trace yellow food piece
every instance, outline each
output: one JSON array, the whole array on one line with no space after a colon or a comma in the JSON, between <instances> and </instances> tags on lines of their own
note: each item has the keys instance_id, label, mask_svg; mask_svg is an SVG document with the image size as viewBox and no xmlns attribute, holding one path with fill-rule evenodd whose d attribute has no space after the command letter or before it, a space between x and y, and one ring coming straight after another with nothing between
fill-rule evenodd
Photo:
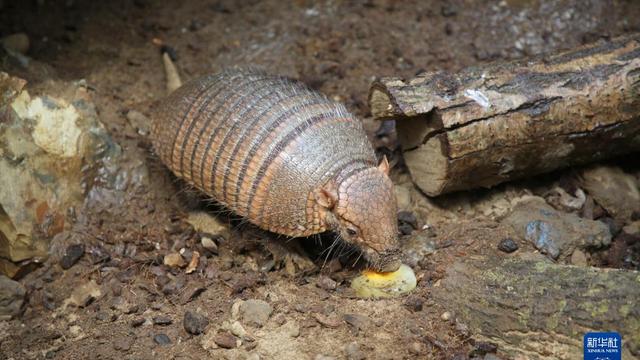
<instances>
[{"instance_id":1,"label":"yellow food piece","mask_svg":"<svg viewBox=\"0 0 640 360\"><path fill-rule=\"evenodd\" d=\"M397 271L380 273L375 271L367 270L353 280L350 287L355 290L357 296L364 298L383 298L396 297L411 291L416 287L417 282L414 271L408 266L403 263Z\"/></svg>"}]
</instances>

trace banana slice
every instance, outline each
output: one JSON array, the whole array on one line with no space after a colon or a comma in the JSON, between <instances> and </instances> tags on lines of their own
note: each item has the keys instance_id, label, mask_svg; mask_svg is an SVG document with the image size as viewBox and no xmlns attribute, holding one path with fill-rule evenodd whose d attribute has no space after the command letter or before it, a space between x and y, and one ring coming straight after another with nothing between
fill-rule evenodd
<instances>
[{"instance_id":1,"label":"banana slice","mask_svg":"<svg viewBox=\"0 0 640 360\"><path fill-rule=\"evenodd\" d=\"M385 298L396 297L411 291L416 287L417 283L414 271L409 266L402 264L398 270L393 272L376 272L367 270L353 280L350 287L355 290L357 296L364 298Z\"/></svg>"}]
</instances>

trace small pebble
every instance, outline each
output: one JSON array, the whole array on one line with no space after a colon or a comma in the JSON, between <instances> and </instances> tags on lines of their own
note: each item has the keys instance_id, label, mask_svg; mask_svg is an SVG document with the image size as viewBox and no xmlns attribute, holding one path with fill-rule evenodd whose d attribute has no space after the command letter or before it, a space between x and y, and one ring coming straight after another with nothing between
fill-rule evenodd
<instances>
[{"instance_id":1,"label":"small pebble","mask_svg":"<svg viewBox=\"0 0 640 360\"><path fill-rule=\"evenodd\" d=\"M73 325L69 327L69 332L73 338L77 338L81 336L82 334L82 328L78 325Z\"/></svg>"},{"instance_id":2,"label":"small pebble","mask_svg":"<svg viewBox=\"0 0 640 360\"><path fill-rule=\"evenodd\" d=\"M218 247L211 236L207 234L208 235L202 235L201 239L201 243L202 247L211 253L217 255L218 253Z\"/></svg>"},{"instance_id":3,"label":"small pebble","mask_svg":"<svg viewBox=\"0 0 640 360\"><path fill-rule=\"evenodd\" d=\"M172 253L164 256L163 263L167 266L176 268L177 267L181 267L179 268L186 266L187 264L181 255L182 254L176 253Z\"/></svg>"},{"instance_id":4,"label":"small pebble","mask_svg":"<svg viewBox=\"0 0 640 360\"><path fill-rule=\"evenodd\" d=\"M418 227L418 222L416 217L414 213L410 211L399 211L397 217L398 217L398 221L406 223L410 225L415 229L419 228Z\"/></svg>"},{"instance_id":5,"label":"small pebble","mask_svg":"<svg viewBox=\"0 0 640 360\"><path fill-rule=\"evenodd\" d=\"M131 314L136 313L139 311L139 307L137 304L133 304L126 308L124 312L126 314Z\"/></svg>"},{"instance_id":6,"label":"small pebble","mask_svg":"<svg viewBox=\"0 0 640 360\"><path fill-rule=\"evenodd\" d=\"M300 326L295 323L291 321L284 325L286 328L285 332L291 337L293 338L297 338L300 334Z\"/></svg>"},{"instance_id":7,"label":"small pebble","mask_svg":"<svg viewBox=\"0 0 640 360\"><path fill-rule=\"evenodd\" d=\"M418 222L416 217L414 213L410 211L400 211L398 214L398 221L399 231L404 235L410 235L414 230L418 229Z\"/></svg>"},{"instance_id":8,"label":"small pebble","mask_svg":"<svg viewBox=\"0 0 640 360\"><path fill-rule=\"evenodd\" d=\"M320 288L327 290L335 290L337 287L337 282L327 276L323 275L320 275L317 280L316 285Z\"/></svg>"},{"instance_id":9,"label":"small pebble","mask_svg":"<svg viewBox=\"0 0 640 360\"><path fill-rule=\"evenodd\" d=\"M123 310L125 306L125 301L121 296L117 295L115 295L111 300L109 305L111 309L120 311L124 311Z\"/></svg>"},{"instance_id":10,"label":"small pebble","mask_svg":"<svg viewBox=\"0 0 640 360\"><path fill-rule=\"evenodd\" d=\"M217 276L218 272L217 266L214 264L212 263L208 265L205 270L205 277L208 279L213 279Z\"/></svg>"},{"instance_id":11,"label":"small pebble","mask_svg":"<svg viewBox=\"0 0 640 360\"><path fill-rule=\"evenodd\" d=\"M194 284L190 284L187 289L186 289L182 292L181 299L181 304L185 304L192 301L196 299L203 293L208 289L206 287Z\"/></svg>"},{"instance_id":12,"label":"small pebble","mask_svg":"<svg viewBox=\"0 0 640 360\"><path fill-rule=\"evenodd\" d=\"M133 344L135 340L136 339L132 336L127 336L116 339L113 344L115 350L117 350L125 352L129 350Z\"/></svg>"},{"instance_id":13,"label":"small pebble","mask_svg":"<svg viewBox=\"0 0 640 360\"><path fill-rule=\"evenodd\" d=\"M61 267L65 270L70 268L77 263L84 254L85 248L83 244L75 244L68 246L63 257L61 258L60 263Z\"/></svg>"},{"instance_id":14,"label":"small pebble","mask_svg":"<svg viewBox=\"0 0 640 360\"><path fill-rule=\"evenodd\" d=\"M153 339L155 343L162 346L170 344L171 342L170 338L165 334L163 333L159 333L161 334L156 334Z\"/></svg>"},{"instance_id":15,"label":"small pebble","mask_svg":"<svg viewBox=\"0 0 640 360\"><path fill-rule=\"evenodd\" d=\"M96 319L103 322L111 322L116 320L117 318L118 317L114 314L107 311L99 311L96 315Z\"/></svg>"},{"instance_id":16,"label":"small pebble","mask_svg":"<svg viewBox=\"0 0 640 360\"><path fill-rule=\"evenodd\" d=\"M422 298L415 296L410 296L405 300L404 304L408 309L414 312L417 312L422 311L424 302Z\"/></svg>"},{"instance_id":17,"label":"small pebble","mask_svg":"<svg viewBox=\"0 0 640 360\"><path fill-rule=\"evenodd\" d=\"M351 342L345 346L345 352L348 360L362 360L366 358L366 357L360 349L360 347L357 342Z\"/></svg>"},{"instance_id":18,"label":"small pebble","mask_svg":"<svg viewBox=\"0 0 640 360\"><path fill-rule=\"evenodd\" d=\"M266 323L270 316L273 311L273 309L271 305L265 301L261 300L253 299L245 301L239 305L239 312L242 318L245 322L245 324L253 325L261 327Z\"/></svg>"},{"instance_id":19,"label":"small pebble","mask_svg":"<svg viewBox=\"0 0 640 360\"><path fill-rule=\"evenodd\" d=\"M425 351L425 347L423 343L417 341L413 341L409 346L409 352L415 355L420 355L424 353Z\"/></svg>"},{"instance_id":20,"label":"small pebble","mask_svg":"<svg viewBox=\"0 0 640 360\"><path fill-rule=\"evenodd\" d=\"M154 317L153 318L153 322L154 324L164 326L172 324L172 319L168 317L164 316L156 316Z\"/></svg>"},{"instance_id":21,"label":"small pebble","mask_svg":"<svg viewBox=\"0 0 640 360\"><path fill-rule=\"evenodd\" d=\"M56 305L53 296L49 293L45 291L45 293L43 297L43 306L48 310L53 311L56 307Z\"/></svg>"},{"instance_id":22,"label":"small pebble","mask_svg":"<svg viewBox=\"0 0 640 360\"><path fill-rule=\"evenodd\" d=\"M187 311L184 316L183 325L187 332L193 335L198 335L204 332L205 329L209 323L209 320L204 316L195 312L191 311Z\"/></svg>"},{"instance_id":23,"label":"small pebble","mask_svg":"<svg viewBox=\"0 0 640 360\"><path fill-rule=\"evenodd\" d=\"M189 261L192 257L193 251L187 248L184 248L184 247L179 250L179 253L185 261Z\"/></svg>"},{"instance_id":24,"label":"small pebble","mask_svg":"<svg viewBox=\"0 0 640 360\"><path fill-rule=\"evenodd\" d=\"M358 330L362 330L366 328L369 324L370 320L367 316L359 314L346 314L343 316L343 320Z\"/></svg>"},{"instance_id":25,"label":"small pebble","mask_svg":"<svg viewBox=\"0 0 640 360\"><path fill-rule=\"evenodd\" d=\"M249 337L248 333L246 330L239 321L235 321L229 325L227 329L228 330L234 335L242 339L250 338Z\"/></svg>"},{"instance_id":26,"label":"small pebble","mask_svg":"<svg viewBox=\"0 0 640 360\"><path fill-rule=\"evenodd\" d=\"M519 246L518 245L513 239L509 238L505 238L499 243L498 248L499 250L504 252L507 253L511 253L517 250L518 250Z\"/></svg>"},{"instance_id":27,"label":"small pebble","mask_svg":"<svg viewBox=\"0 0 640 360\"><path fill-rule=\"evenodd\" d=\"M452 316L450 312L446 311L441 314L441 319L444 321L448 321L450 320Z\"/></svg>"},{"instance_id":28,"label":"small pebble","mask_svg":"<svg viewBox=\"0 0 640 360\"><path fill-rule=\"evenodd\" d=\"M256 348L258 344L257 342L252 339L250 340L252 341L247 341L244 346L245 350L250 351ZM237 341L240 342L240 340Z\"/></svg>"},{"instance_id":29,"label":"small pebble","mask_svg":"<svg viewBox=\"0 0 640 360\"><path fill-rule=\"evenodd\" d=\"M185 284L184 280L180 278L176 278L176 280L172 280L170 281L167 279L168 282L162 287L162 290L163 294L168 295L172 295L179 292L184 286Z\"/></svg>"},{"instance_id":30,"label":"small pebble","mask_svg":"<svg viewBox=\"0 0 640 360\"><path fill-rule=\"evenodd\" d=\"M234 336L228 333L220 333L214 337L214 340L215 344L216 344L222 348L229 349L235 348L237 345L237 338Z\"/></svg>"},{"instance_id":31,"label":"small pebble","mask_svg":"<svg viewBox=\"0 0 640 360\"><path fill-rule=\"evenodd\" d=\"M326 316L322 314L316 312L313 316L316 320L319 323L324 326L331 328L335 328L339 327L342 323L342 321L336 317L332 316Z\"/></svg>"},{"instance_id":32,"label":"small pebble","mask_svg":"<svg viewBox=\"0 0 640 360\"><path fill-rule=\"evenodd\" d=\"M274 322L279 325L283 325L287 320L285 315L283 314L277 314L273 319Z\"/></svg>"},{"instance_id":33,"label":"small pebble","mask_svg":"<svg viewBox=\"0 0 640 360\"><path fill-rule=\"evenodd\" d=\"M132 325L131 326L135 328L140 326L144 324L145 320L144 318L139 318L132 320L130 324Z\"/></svg>"},{"instance_id":34,"label":"small pebble","mask_svg":"<svg viewBox=\"0 0 640 360\"><path fill-rule=\"evenodd\" d=\"M485 355L489 353L496 353L498 348L499 347L495 344L487 342L477 342L475 345L475 349L471 352L470 357L484 356Z\"/></svg>"}]
</instances>

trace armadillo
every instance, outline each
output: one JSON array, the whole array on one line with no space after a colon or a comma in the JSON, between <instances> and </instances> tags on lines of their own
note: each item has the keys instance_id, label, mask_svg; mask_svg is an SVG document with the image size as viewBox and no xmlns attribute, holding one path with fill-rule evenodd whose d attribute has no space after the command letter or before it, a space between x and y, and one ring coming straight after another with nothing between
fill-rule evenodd
<instances>
[{"instance_id":1,"label":"armadillo","mask_svg":"<svg viewBox=\"0 0 640 360\"><path fill-rule=\"evenodd\" d=\"M345 107L297 81L252 70L227 70L218 74L206 76L187 83L158 103L153 112L151 139L155 151L163 163L177 176L250 222L265 230L292 237L304 237L332 230L344 240L360 249L372 268L382 271L392 271L398 268L397 207L393 184L388 176L389 165L385 157L378 165L371 143L367 138L361 122L347 111Z\"/></svg>"}]
</instances>

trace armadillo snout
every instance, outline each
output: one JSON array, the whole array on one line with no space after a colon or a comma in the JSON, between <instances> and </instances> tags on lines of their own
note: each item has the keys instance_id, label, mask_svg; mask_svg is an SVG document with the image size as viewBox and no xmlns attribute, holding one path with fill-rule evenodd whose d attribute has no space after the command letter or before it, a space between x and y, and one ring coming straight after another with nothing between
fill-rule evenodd
<instances>
[{"instance_id":1,"label":"armadillo snout","mask_svg":"<svg viewBox=\"0 0 640 360\"><path fill-rule=\"evenodd\" d=\"M368 268L377 272L392 272L397 270L402 263L401 258L401 251L399 247L387 249L385 252L377 252L369 248L361 247L361 250L364 257L368 264Z\"/></svg>"}]
</instances>

